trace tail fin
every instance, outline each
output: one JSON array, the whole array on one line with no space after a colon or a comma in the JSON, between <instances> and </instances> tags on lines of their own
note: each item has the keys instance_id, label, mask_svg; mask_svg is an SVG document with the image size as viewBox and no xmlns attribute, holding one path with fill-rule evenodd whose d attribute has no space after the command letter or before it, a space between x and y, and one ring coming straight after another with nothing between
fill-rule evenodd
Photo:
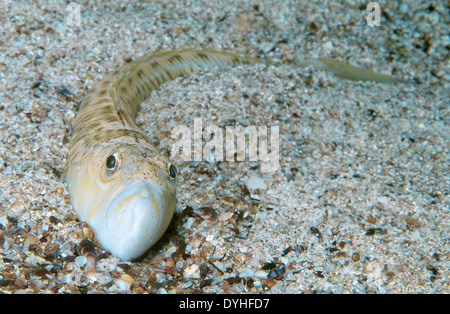
<instances>
[{"instance_id":1,"label":"tail fin","mask_svg":"<svg viewBox=\"0 0 450 314\"><path fill-rule=\"evenodd\" d=\"M338 77L355 81L373 81L383 83L413 83L413 81L407 80L402 79L377 73L373 71L359 67L354 66L348 63L342 61L330 59L325 59L320 58L316 59L311 59L297 60L293 61L295 65L302 66L308 66L310 65L322 70L324 70Z\"/></svg>"}]
</instances>

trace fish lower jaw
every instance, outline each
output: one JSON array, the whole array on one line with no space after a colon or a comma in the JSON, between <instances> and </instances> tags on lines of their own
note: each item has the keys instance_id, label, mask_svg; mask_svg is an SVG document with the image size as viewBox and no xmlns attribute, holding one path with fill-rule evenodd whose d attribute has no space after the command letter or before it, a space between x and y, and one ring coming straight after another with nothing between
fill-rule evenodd
<instances>
[{"instance_id":1,"label":"fish lower jaw","mask_svg":"<svg viewBox=\"0 0 450 314\"><path fill-rule=\"evenodd\" d=\"M146 186L138 187L135 192L127 192L115 198L101 214L91 220L90 224L102 248L110 251L112 255L124 260L130 260L139 257L158 241L167 227L166 222L170 220L174 211L167 210L162 195L152 190ZM170 215L169 219L165 219L167 215Z\"/></svg>"}]
</instances>

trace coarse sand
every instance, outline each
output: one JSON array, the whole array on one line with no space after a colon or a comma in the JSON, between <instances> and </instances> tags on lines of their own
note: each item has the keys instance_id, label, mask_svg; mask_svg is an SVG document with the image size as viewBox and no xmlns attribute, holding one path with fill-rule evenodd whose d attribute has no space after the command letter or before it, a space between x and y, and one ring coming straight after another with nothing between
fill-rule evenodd
<instances>
[{"instance_id":1,"label":"coarse sand","mask_svg":"<svg viewBox=\"0 0 450 314\"><path fill-rule=\"evenodd\" d=\"M380 26L367 26L367 3L356 1L212 1L73 1L4 1L0 1L0 291L6 293L337 293L449 293L450 234L449 157L450 18L448 1L381 1ZM88 226L75 217L62 179L70 134L70 125L79 104L89 88L107 73L130 59L136 59L148 53L187 47L221 49L254 56L284 60L308 57L332 58L394 76L414 80L417 84L386 84L347 81L311 67L252 65L204 71L166 83L142 104L137 122L166 153L174 142L171 131L180 124L192 129L196 118L206 127L249 126L279 127L279 169L263 173L259 161L177 161L179 175L177 211L167 233L147 254L135 261L121 261L99 248Z\"/></svg>"}]
</instances>

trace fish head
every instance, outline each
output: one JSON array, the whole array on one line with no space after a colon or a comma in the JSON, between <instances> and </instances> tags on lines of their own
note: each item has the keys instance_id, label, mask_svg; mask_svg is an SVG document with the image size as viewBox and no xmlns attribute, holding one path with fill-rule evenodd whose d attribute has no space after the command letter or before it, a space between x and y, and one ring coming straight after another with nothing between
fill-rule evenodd
<instances>
[{"instance_id":1,"label":"fish head","mask_svg":"<svg viewBox=\"0 0 450 314\"><path fill-rule=\"evenodd\" d=\"M93 230L97 239L102 247L121 259L130 260L140 256L159 240L169 225L176 207L176 182L177 170L167 157L151 153L140 147L130 144L121 144L103 148L89 158L89 163L75 163L68 167L67 179L72 205L80 218L88 223Z\"/></svg>"}]
</instances>

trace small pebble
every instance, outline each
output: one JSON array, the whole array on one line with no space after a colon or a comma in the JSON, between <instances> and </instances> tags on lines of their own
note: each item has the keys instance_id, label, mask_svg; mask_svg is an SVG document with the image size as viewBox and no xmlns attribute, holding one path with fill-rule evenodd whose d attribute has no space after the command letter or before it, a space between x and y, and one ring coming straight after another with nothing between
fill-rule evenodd
<instances>
[{"instance_id":1,"label":"small pebble","mask_svg":"<svg viewBox=\"0 0 450 314\"><path fill-rule=\"evenodd\" d=\"M249 178L246 183L248 189L252 192L258 189L261 190L265 190L267 186L265 179L262 178L257 176L253 176Z\"/></svg>"},{"instance_id":2,"label":"small pebble","mask_svg":"<svg viewBox=\"0 0 450 314\"><path fill-rule=\"evenodd\" d=\"M184 273L185 277L190 278L199 277L199 266L197 264L193 264L186 268Z\"/></svg>"},{"instance_id":3,"label":"small pebble","mask_svg":"<svg viewBox=\"0 0 450 314\"><path fill-rule=\"evenodd\" d=\"M87 262L87 260L85 256L77 256L75 259L75 263L81 267L84 266Z\"/></svg>"},{"instance_id":4,"label":"small pebble","mask_svg":"<svg viewBox=\"0 0 450 314\"><path fill-rule=\"evenodd\" d=\"M129 287L136 282L134 279L134 278L127 274L122 274L120 277L120 278L114 280L114 284L121 290L123 291L127 291L131 288Z\"/></svg>"}]
</instances>

